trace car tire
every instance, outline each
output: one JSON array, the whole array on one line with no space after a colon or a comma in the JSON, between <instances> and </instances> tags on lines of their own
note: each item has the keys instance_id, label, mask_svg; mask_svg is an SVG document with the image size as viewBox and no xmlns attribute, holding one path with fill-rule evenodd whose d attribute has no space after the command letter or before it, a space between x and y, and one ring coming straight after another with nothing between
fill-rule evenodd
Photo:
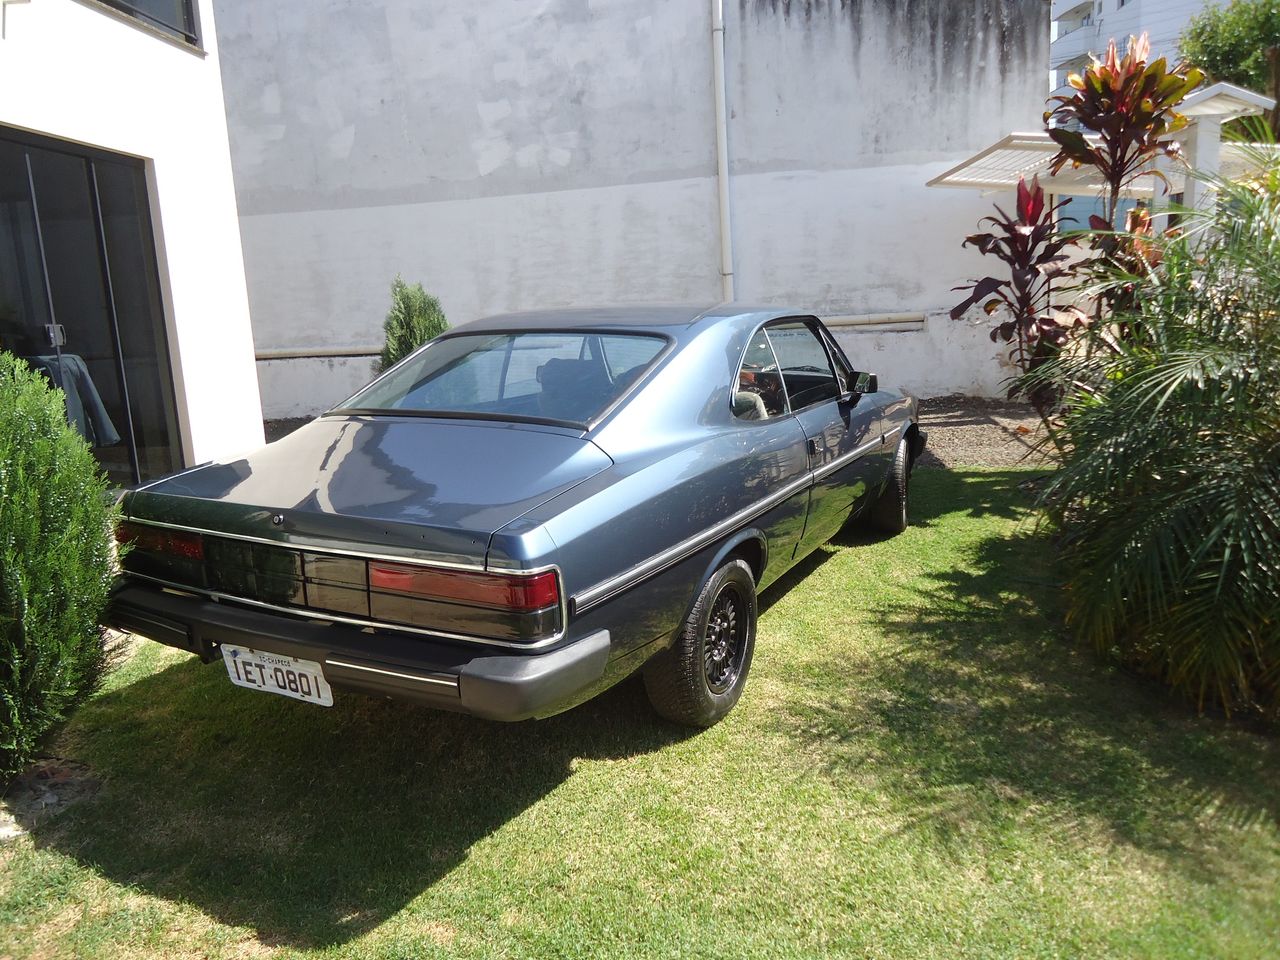
<instances>
[{"instance_id":1,"label":"car tire","mask_svg":"<svg viewBox=\"0 0 1280 960\"><path fill-rule=\"evenodd\" d=\"M894 535L903 532L908 526L909 483L911 470L910 447L908 439L904 437L897 446L884 489L878 498L868 509L866 518L869 528Z\"/></svg>"},{"instance_id":2,"label":"car tire","mask_svg":"<svg viewBox=\"0 0 1280 960\"><path fill-rule=\"evenodd\" d=\"M733 708L743 692L753 655L756 631L757 605L755 582L750 567L740 559L732 559L717 569L703 585L688 617L671 647L654 656L642 671L647 694L655 710L666 719L682 725L703 728L713 726Z\"/></svg>"}]
</instances>

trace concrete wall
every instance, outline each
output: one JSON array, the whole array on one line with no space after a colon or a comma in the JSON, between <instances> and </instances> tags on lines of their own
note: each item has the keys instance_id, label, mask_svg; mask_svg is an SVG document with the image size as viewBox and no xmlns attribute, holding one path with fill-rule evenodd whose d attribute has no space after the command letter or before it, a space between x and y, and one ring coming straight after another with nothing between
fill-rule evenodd
<instances>
[{"instance_id":1,"label":"concrete wall","mask_svg":"<svg viewBox=\"0 0 1280 960\"><path fill-rule=\"evenodd\" d=\"M145 159L158 243L162 290L174 370L184 454L190 463L216 458L262 442L261 406L254 368L248 306L212 5L201 0L204 52L166 40L94 4L72 0L33 0L4 7L4 34L0 41L0 123Z\"/></svg>"},{"instance_id":2,"label":"concrete wall","mask_svg":"<svg viewBox=\"0 0 1280 960\"><path fill-rule=\"evenodd\" d=\"M377 348L390 280L398 272L436 292L455 323L503 310L610 302L720 300L710 0L362 0L277 0L271 4L216 0L229 119L256 343L261 354L357 352ZM984 267L958 244L993 198L924 188L927 179L1011 130L1038 126L1048 39L1048 7L1040 0L807 0L728 0L726 38L735 261L739 299L790 304L825 315L918 311L928 319L909 333L840 332L852 355L879 356L896 381L923 392L998 392L1002 373L986 335L940 317L954 286ZM260 361L265 410L271 417L313 413L349 394L369 373L367 356Z\"/></svg>"}]
</instances>

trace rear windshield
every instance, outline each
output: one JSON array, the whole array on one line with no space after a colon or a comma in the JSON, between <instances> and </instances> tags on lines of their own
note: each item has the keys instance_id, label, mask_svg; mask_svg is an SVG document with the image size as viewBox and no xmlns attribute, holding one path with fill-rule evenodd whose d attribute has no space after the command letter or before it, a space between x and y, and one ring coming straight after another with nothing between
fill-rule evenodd
<instances>
[{"instance_id":1,"label":"rear windshield","mask_svg":"<svg viewBox=\"0 0 1280 960\"><path fill-rule=\"evenodd\" d=\"M457 335L440 339L341 405L340 410L407 412L447 415L454 413L493 419L542 420L587 424L602 412L647 370L666 344L664 339L656 335L533 332L521 333Z\"/></svg>"}]
</instances>

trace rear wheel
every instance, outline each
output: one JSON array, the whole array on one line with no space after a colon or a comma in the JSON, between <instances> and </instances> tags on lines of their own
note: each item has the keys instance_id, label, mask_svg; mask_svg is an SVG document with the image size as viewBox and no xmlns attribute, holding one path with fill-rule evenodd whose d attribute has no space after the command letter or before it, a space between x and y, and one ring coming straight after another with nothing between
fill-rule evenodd
<instances>
[{"instance_id":1,"label":"rear wheel","mask_svg":"<svg viewBox=\"0 0 1280 960\"><path fill-rule=\"evenodd\" d=\"M867 509L866 521L871 528L892 534L902 533L908 527L908 505L910 470L911 466L909 440L905 436L897 446L885 488L877 500Z\"/></svg>"},{"instance_id":2,"label":"rear wheel","mask_svg":"<svg viewBox=\"0 0 1280 960\"><path fill-rule=\"evenodd\" d=\"M668 720L688 726L710 727L729 712L741 696L753 656L756 627L757 605L754 579L747 563L734 558L716 570L704 585L686 623L671 647L649 660L643 674L647 694L656 711Z\"/></svg>"}]
</instances>

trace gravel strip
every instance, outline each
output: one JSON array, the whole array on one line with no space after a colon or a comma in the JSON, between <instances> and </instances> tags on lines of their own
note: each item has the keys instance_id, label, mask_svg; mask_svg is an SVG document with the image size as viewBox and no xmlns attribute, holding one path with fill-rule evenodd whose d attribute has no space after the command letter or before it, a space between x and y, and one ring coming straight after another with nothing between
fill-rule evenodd
<instances>
[{"instance_id":1,"label":"gravel strip","mask_svg":"<svg viewBox=\"0 0 1280 960\"><path fill-rule=\"evenodd\" d=\"M977 398L954 395L920 401L921 427L929 434L926 449L917 463L918 467L947 468L961 466L1011 466L1040 464L1044 460L1032 449L1040 433L1040 421L1033 409L1024 403Z\"/></svg>"}]
</instances>

